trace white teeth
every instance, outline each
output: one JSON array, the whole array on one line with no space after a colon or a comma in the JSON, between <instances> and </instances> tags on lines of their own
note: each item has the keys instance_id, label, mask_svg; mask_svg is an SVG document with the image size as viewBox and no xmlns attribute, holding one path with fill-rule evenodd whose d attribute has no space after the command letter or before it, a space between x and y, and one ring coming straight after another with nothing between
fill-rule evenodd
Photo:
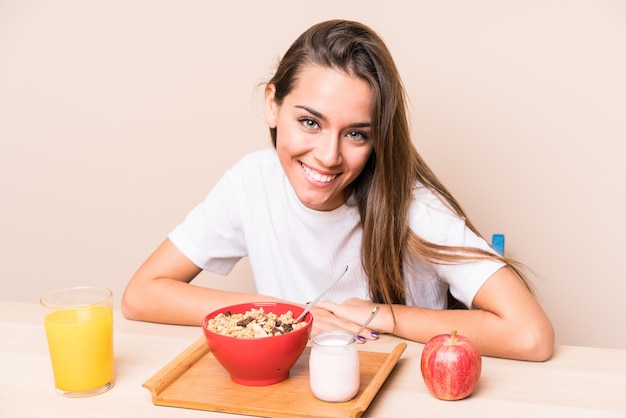
<instances>
[{"instance_id":1,"label":"white teeth","mask_svg":"<svg viewBox=\"0 0 626 418\"><path fill-rule=\"evenodd\" d=\"M315 181L319 182L328 183L334 179L337 175L322 175L316 171L313 170L304 164L301 164L305 172L308 176L310 178Z\"/></svg>"}]
</instances>

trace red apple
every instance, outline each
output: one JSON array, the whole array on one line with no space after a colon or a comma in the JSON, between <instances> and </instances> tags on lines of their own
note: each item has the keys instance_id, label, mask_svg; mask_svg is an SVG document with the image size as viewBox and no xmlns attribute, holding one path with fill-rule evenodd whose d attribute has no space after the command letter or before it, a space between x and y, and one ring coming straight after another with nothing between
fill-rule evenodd
<instances>
[{"instance_id":1,"label":"red apple","mask_svg":"<svg viewBox=\"0 0 626 418\"><path fill-rule=\"evenodd\" d=\"M439 399L446 400L458 400L468 397L474 390L480 377L482 361L479 351L472 341L466 337L459 335L453 330L452 333L435 336L427 342L423 350L421 358L421 371L426 385L432 395Z\"/></svg>"}]
</instances>

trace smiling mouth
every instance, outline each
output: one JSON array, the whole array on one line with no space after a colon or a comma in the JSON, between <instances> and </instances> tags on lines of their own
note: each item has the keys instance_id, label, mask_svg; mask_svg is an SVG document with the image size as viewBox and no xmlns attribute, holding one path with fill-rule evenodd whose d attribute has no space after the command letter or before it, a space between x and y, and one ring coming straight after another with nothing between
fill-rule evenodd
<instances>
[{"instance_id":1,"label":"smiling mouth","mask_svg":"<svg viewBox=\"0 0 626 418\"><path fill-rule=\"evenodd\" d=\"M312 180L318 182L325 183L329 183L333 180L338 176L337 174L333 175L323 175L304 164L304 163L300 162L300 164L304 171L307 176Z\"/></svg>"}]
</instances>

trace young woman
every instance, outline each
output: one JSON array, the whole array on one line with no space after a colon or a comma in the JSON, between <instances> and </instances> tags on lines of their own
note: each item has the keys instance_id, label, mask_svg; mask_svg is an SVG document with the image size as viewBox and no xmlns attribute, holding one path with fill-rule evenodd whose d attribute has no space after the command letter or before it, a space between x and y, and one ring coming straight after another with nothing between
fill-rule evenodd
<instances>
[{"instance_id":1,"label":"young woman","mask_svg":"<svg viewBox=\"0 0 626 418\"><path fill-rule=\"evenodd\" d=\"M208 195L148 258L128 283L122 302L123 312L129 319L197 325L208 312L226 305L253 301L284 300L304 304L314 298L348 266L348 272L314 309L314 333L329 329L344 329L354 332L377 303L382 309L362 335L363 340L376 338L379 333L389 333L421 342L454 329L473 340L483 355L538 361L549 359L553 349L553 327L513 262L496 254L468 220L460 206L422 160L411 141L401 80L392 58L382 39L369 28L357 22L334 20L314 25L300 36L284 55L273 78L266 84L266 118L274 148L247 155L224 175ZM259 295L228 292L190 284L203 268L226 275L242 257L249 257ZM449 309L449 295L469 309Z\"/></svg>"}]
</instances>

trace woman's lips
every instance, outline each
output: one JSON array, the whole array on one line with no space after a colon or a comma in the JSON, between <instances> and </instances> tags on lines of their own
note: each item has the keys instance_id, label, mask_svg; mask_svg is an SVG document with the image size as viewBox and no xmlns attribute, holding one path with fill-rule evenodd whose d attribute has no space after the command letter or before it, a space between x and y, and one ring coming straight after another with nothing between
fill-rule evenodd
<instances>
[{"instance_id":1,"label":"woman's lips","mask_svg":"<svg viewBox=\"0 0 626 418\"><path fill-rule=\"evenodd\" d=\"M339 175L337 174L330 175L326 174L322 174L303 163L301 161L300 164L308 178L314 181L322 183L329 183Z\"/></svg>"}]
</instances>

